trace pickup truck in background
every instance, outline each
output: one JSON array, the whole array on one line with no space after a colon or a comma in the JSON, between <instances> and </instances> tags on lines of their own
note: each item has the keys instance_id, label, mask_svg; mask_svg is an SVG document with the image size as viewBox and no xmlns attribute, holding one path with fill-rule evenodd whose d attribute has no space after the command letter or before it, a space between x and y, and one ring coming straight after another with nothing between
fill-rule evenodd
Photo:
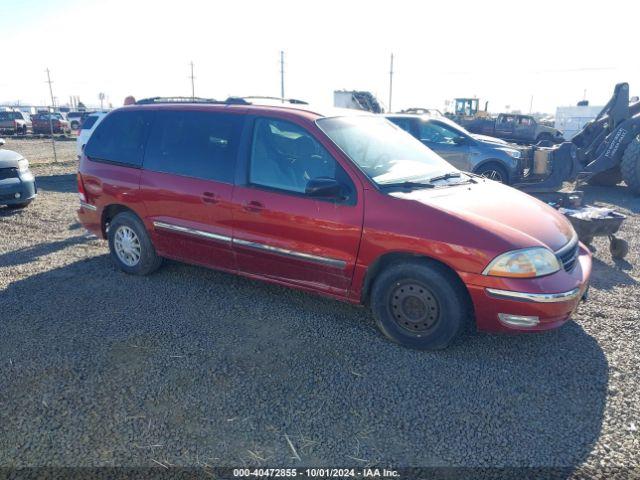
<instances>
[{"instance_id":1,"label":"pickup truck in background","mask_svg":"<svg viewBox=\"0 0 640 480\"><path fill-rule=\"evenodd\" d=\"M28 114L20 111L0 111L0 133L6 133L24 135L31 129L32 124Z\"/></svg>"},{"instance_id":2,"label":"pickup truck in background","mask_svg":"<svg viewBox=\"0 0 640 480\"><path fill-rule=\"evenodd\" d=\"M71 132L69 122L58 112L49 113L43 112L45 113L37 113L31 117L33 133L36 134L50 134L53 129L53 134L70 134Z\"/></svg>"},{"instance_id":3,"label":"pickup truck in background","mask_svg":"<svg viewBox=\"0 0 640 480\"><path fill-rule=\"evenodd\" d=\"M564 142L563 134L558 130L552 127L539 123L531 115L513 114L503 113L496 117L451 118L472 133L490 136L500 138L510 142L525 144L537 144L542 141L549 146L553 144Z\"/></svg>"}]
</instances>

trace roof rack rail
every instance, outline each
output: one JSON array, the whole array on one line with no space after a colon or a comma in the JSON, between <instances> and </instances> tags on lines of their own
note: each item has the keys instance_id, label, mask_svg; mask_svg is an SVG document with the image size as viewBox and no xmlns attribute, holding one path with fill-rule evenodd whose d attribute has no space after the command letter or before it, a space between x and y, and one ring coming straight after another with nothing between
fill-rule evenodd
<instances>
[{"instance_id":1,"label":"roof rack rail","mask_svg":"<svg viewBox=\"0 0 640 480\"><path fill-rule=\"evenodd\" d=\"M219 101L212 98L188 97L177 96L173 97L152 97L139 100L134 103L140 105L146 104L167 103L209 103L216 104L225 103Z\"/></svg>"},{"instance_id":2,"label":"roof rack rail","mask_svg":"<svg viewBox=\"0 0 640 480\"><path fill-rule=\"evenodd\" d=\"M286 98L267 96L231 96L233 97L228 97L225 103L232 104L239 104L248 105L252 104L251 100L266 100L279 101L283 103L306 105L310 104L307 102L302 100L290 98Z\"/></svg>"}]
</instances>

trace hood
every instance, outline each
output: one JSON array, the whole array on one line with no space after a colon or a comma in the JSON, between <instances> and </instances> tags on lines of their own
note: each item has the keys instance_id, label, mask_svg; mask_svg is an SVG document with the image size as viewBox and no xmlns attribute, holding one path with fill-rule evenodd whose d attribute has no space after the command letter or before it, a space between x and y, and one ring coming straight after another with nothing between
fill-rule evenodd
<instances>
[{"instance_id":1,"label":"hood","mask_svg":"<svg viewBox=\"0 0 640 480\"><path fill-rule=\"evenodd\" d=\"M22 155L10 150L7 150L0 148L0 168L14 168L18 166L18 161L24 157Z\"/></svg>"},{"instance_id":2,"label":"hood","mask_svg":"<svg viewBox=\"0 0 640 480\"><path fill-rule=\"evenodd\" d=\"M524 193L499 183L488 180L479 180L478 184L467 184L434 189L422 189L409 192L393 192L394 197L415 201L453 216L472 224L508 242L514 249L538 246L544 246L556 252L574 238L575 232L569 221L559 212L542 202Z\"/></svg>"},{"instance_id":3,"label":"hood","mask_svg":"<svg viewBox=\"0 0 640 480\"><path fill-rule=\"evenodd\" d=\"M507 141L494 137L478 134L472 134L471 136L476 140L481 141L479 142L501 145L510 145Z\"/></svg>"}]
</instances>

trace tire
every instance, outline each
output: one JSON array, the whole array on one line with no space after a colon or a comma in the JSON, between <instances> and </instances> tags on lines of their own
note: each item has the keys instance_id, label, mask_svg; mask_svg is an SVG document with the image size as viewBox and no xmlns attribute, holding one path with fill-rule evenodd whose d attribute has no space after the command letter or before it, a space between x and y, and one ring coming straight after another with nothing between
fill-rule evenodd
<instances>
[{"instance_id":1,"label":"tire","mask_svg":"<svg viewBox=\"0 0 640 480\"><path fill-rule=\"evenodd\" d=\"M474 173L475 173L489 179L508 185L509 181L507 170L499 164L495 162L490 162L482 165L476 169Z\"/></svg>"},{"instance_id":2,"label":"tire","mask_svg":"<svg viewBox=\"0 0 640 480\"><path fill-rule=\"evenodd\" d=\"M628 253L629 249L628 242L622 239L617 238L612 236L610 243L610 252L613 259L618 260L624 259Z\"/></svg>"},{"instance_id":3,"label":"tire","mask_svg":"<svg viewBox=\"0 0 640 480\"><path fill-rule=\"evenodd\" d=\"M7 208L12 209L23 209L30 205L30 204L32 201L33 200L28 200L28 201L21 203L7 205Z\"/></svg>"},{"instance_id":4,"label":"tire","mask_svg":"<svg viewBox=\"0 0 640 480\"><path fill-rule=\"evenodd\" d=\"M162 258L158 256L142 221L132 212L123 212L116 215L109 225L108 232L108 240L111 257L118 268L129 274L142 276L151 274L159 268L162 262Z\"/></svg>"},{"instance_id":5,"label":"tire","mask_svg":"<svg viewBox=\"0 0 640 480\"><path fill-rule=\"evenodd\" d=\"M371 293L371 307L377 326L386 337L399 344L407 347L424 350L434 350L446 348L465 330L469 323L468 295L463 285L457 277L445 267L434 262L425 261L418 263L399 263L388 267L375 279Z\"/></svg>"},{"instance_id":6,"label":"tire","mask_svg":"<svg viewBox=\"0 0 640 480\"><path fill-rule=\"evenodd\" d=\"M613 168L596 174L590 178L587 182L589 185L598 186L606 186L610 187L619 184L622 180L622 175L621 171L619 167L615 167Z\"/></svg>"},{"instance_id":7,"label":"tire","mask_svg":"<svg viewBox=\"0 0 640 480\"><path fill-rule=\"evenodd\" d=\"M635 195L640 195L640 137L636 137L627 147L622 158L620 168L622 177L627 185Z\"/></svg>"}]
</instances>

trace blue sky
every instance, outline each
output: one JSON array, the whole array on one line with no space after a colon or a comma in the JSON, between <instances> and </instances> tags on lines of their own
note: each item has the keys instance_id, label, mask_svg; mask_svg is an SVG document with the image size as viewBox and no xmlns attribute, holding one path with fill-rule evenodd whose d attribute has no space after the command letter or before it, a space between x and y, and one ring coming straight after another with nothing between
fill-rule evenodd
<instances>
[{"instance_id":1,"label":"blue sky","mask_svg":"<svg viewBox=\"0 0 640 480\"><path fill-rule=\"evenodd\" d=\"M540 0L529 2L451 0L447 2L280 1L264 2L244 0L227 1L67 0L52 1L36 0L0 0L3 37L12 39L20 48L3 50L0 102L19 100L24 103L49 103L45 67L51 70L55 95L62 104L75 94L88 104L98 104L98 92L105 92L113 106L121 105L123 96L190 95L189 61L195 61L196 95L223 98L229 95L279 95L279 50L286 51L285 95L330 104L334 88L372 90L385 105L388 101L390 52L395 54L393 110L415 105L443 109L446 101L458 96L478 96L494 111L515 108L528 112L532 96L534 111L554 112L557 105L569 105L581 100L585 89L592 104L604 104L618 81L629 81L633 95L640 93L640 68L635 60L636 24L640 11L640 3L614 0L605 3Z\"/></svg>"}]
</instances>

